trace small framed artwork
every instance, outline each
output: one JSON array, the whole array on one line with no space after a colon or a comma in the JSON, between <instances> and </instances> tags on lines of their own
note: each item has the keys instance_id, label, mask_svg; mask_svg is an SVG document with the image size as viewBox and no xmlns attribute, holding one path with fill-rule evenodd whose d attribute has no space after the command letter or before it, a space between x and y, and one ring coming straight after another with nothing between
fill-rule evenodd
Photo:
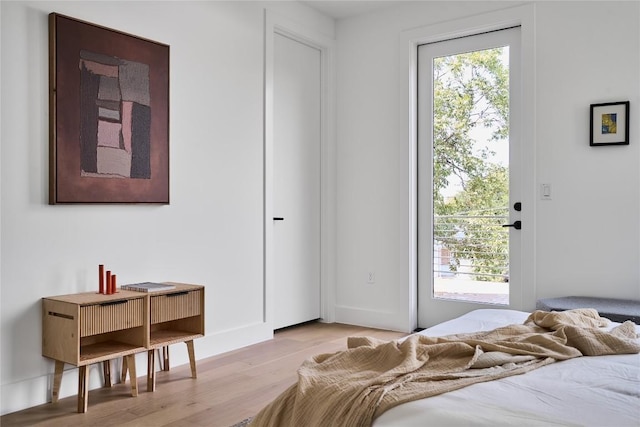
<instances>
[{"instance_id":1,"label":"small framed artwork","mask_svg":"<svg viewBox=\"0 0 640 427\"><path fill-rule=\"evenodd\" d=\"M50 123L49 154L49 204L100 203L142 203L169 204L169 46L153 41L51 12L49 16L49 90Z\"/></svg>"},{"instance_id":2,"label":"small framed artwork","mask_svg":"<svg viewBox=\"0 0 640 427\"><path fill-rule=\"evenodd\" d=\"M590 146L617 145L629 145L629 117L630 101L624 101L622 102L616 102L597 104L591 104L590 109Z\"/></svg>"}]
</instances>

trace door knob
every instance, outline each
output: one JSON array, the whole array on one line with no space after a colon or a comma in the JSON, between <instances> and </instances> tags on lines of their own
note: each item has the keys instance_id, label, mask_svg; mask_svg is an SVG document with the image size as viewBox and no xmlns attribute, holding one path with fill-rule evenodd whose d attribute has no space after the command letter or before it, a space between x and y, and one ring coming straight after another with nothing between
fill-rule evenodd
<instances>
[{"instance_id":1,"label":"door knob","mask_svg":"<svg viewBox=\"0 0 640 427\"><path fill-rule=\"evenodd\" d=\"M282 217L273 217L273 220L276 221L282 221L285 219Z\"/></svg>"},{"instance_id":2,"label":"door knob","mask_svg":"<svg viewBox=\"0 0 640 427\"><path fill-rule=\"evenodd\" d=\"M514 223L512 224L505 224L501 226L503 227L514 227L515 229L520 230L522 227L521 221L519 219L518 221L514 221Z\"/></svg>"}]
</instances>

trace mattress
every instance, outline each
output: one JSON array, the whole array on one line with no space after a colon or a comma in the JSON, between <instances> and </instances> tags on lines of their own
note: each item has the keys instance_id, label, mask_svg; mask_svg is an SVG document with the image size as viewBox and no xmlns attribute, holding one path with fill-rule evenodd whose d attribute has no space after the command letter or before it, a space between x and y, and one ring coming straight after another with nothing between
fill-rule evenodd
<instances>
[{"instance_id":1,"label":"mattress","mask_svg":"<svg viewBox=\"0 0 640 427\"><path fill-rule=\"evenodd\" d=\"M529 426L633 426L640 427L640 354L588 357L580 357L548 365L522 375L517 375L498 380L472 385L462 389L400 405L385 412L373 422L374 427L423 426L497 426L502 425ZM420 334L431 336L439 336L493 329L510 324L522 324L530 313L512 310L490 309L481 309L424 330ZM610 329L620 324L612 322L606 329ZM640 335L640 326L636 325L636 330Z\"/></svg>"}]
</instances>

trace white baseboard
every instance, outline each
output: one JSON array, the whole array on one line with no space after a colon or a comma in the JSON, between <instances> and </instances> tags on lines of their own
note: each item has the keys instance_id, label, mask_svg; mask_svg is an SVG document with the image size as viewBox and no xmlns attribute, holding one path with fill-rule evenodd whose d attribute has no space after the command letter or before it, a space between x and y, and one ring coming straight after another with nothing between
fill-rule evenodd
<instances>
[{"instance_id":1,"label":"white baseboard","mask_svg":"<svg viewBox=\"0 0 640 427\"><path fill-rule=\"evenodd\" d=\"M396 312L389 312L342 306L335 306L335 322L353 325L403 332L412 332L407 329L405 317Z\"/></svg>"}]
</instances>

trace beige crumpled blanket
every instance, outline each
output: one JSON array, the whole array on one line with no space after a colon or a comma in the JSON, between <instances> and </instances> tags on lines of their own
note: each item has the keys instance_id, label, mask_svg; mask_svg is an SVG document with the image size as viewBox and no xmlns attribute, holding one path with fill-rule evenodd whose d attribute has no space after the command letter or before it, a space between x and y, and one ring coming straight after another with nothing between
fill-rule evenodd
<instances>
[{"instance_id":1,"label":"beige crumpled blanket","mask_svg":"<svg viewBox=\"0 0 640 427\"><path fill-rule=\"evenodd\" d=\"M413 335L403 340L386 342L371 338L357 337L348 339L348 349L337 353L319 355L305 361L298 370L298 381L262 410L251 422L251 427L322 426L369 426L376 417L396 405L458 389L469 385L523 373L554 362L584 356L640 353L640 343L635 331L635 324L629 321L608 332L597 328L608 325L608 320L600 317L594 309L579 309L560 312L535 311L522 325L512 325L489 331L432 338L420 335Z\"/></svg>"}]
</instances>

